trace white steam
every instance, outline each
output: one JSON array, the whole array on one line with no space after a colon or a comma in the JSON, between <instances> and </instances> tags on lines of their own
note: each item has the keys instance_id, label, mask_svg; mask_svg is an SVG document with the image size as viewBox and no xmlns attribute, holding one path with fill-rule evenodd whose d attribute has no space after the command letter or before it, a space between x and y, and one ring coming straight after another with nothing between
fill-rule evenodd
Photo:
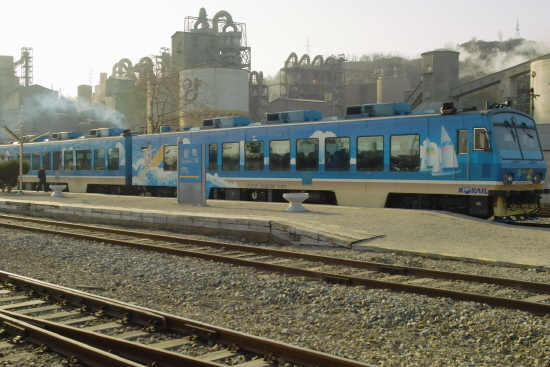
<instances>
[{"instance_id":1,"label":"white steam","mask_svg":"<svg viewBox=\"0 0 550 367\"><path fill-rule=\"evenodd\" d=\"M125 114L121 113L120 111L111 109L102 104L92 105L87 101L80 99L77 101L78 106L78 110L81 111L88 121L92 122L96 122L106 126L107 127L114 127L125 128L128 124Z\"/></svg>"},{"instance_id":2,"label":"white steam","mask_svg":"<svg viewBox=\"0 0 550 367\"><path fill-rule=\"evenodd\" d=\"M508 44L512 46L505 50L495 44L493 48L481 50L478 44L474 41L464 44L466 47L459 45L455 50L461 53L459 57L460 63L460 77L470 77L479 78L517 65L533 59L539 56L550 53L550 49L547 44L533 41L511 40L500 43L504 45Z\"/></svg>"}]
</instances>

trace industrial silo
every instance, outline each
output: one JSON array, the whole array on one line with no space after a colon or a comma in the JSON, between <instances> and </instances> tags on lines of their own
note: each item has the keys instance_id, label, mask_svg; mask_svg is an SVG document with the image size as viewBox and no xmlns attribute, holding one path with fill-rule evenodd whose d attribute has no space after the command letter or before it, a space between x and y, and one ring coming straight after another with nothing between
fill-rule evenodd
<instances>
[{"instance_id":1,"label":"industrial silo","mask_svg":"<svg viewBox=\"0 0 550 367\"><path fill-rule=\"evenodd\" d=\"M180 100L182 105L180 109L180 127L186 127L201 126L203 120L215 117L248 116L249 112L249 93L250 49L246 44L246 29L245 24L234 22L230 14L223 10L216 13L212 19L208 18L205 8L201 8L199 17L186 17L185 32L177 32L172 36L173 64L176 69L180 71Z\"/></svg>"},{"instance_id":2,"label":"industrial silo","mask_svg":"<svg viewBox=\"0 0 550 367\"><path fill-rule=\"evenodd\" d=\"M550 172L550 111L548 107L550 104L550 58L547 57L542 59L531 62L531 85L533 97L531 99L531 113L538 125L538 130L541 146L543 150L549 172ZM550 194L542 195L541 203L550 204ZM547 173L544 189L550 189L550 180Z\"/></svg>"},{"instance_id":3,"label":"industrial silo","mask_svg":"<svg viewBox=\"0 0 550 367\"><path fill-rule=\"evenodd\" d=\"M532 114L538 124L550 124L550 109L547 107L550 106L550 58L547 58L531 62L531 88L533 88L533 92L536 97L532 99L532 107L531 105Z\"/></svg>"},{"instance_id":4,"label":"industrial silo","mask_svg":"<svg viewBox=\"0 0 550 367\"><path fill-rule=\"evenodd\" d=\"M248 71L243 69L223 68L195 68L181 71L181 84L183 108L181 112L182 126L188 127L195 126L201 126L204 119L216 117L235 116L248 116L249 85L248 80Z\"/></svg>"},{"instance_id":5,"label":"industrial silo","mask_svg":"<svg viewBox=\"0 0 550 367\"><path fill-rule=\"evenodd\" d=\"M381 69L377 82L377 103L404 102L404 91L410 89L410 79L401 74L399 68L394 68L393 73L391 69Z\"/></svg>"}]
</instances>

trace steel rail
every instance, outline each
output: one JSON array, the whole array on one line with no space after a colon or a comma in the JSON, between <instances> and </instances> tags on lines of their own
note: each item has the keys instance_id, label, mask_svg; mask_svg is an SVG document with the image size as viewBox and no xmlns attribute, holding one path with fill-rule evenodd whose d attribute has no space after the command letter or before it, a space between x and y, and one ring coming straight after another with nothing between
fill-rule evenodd
<instances>
[{"instance_id":1,"label":"steel rail","mask_svg":"<svg viewBox=\"0 0 550 367\"><path fill-rule=\"evenodd\" d=\"M19 339L27 341L35 345L40 346L46 345L52 351L62 356L72 359L77 358L79 363L87 366L98 367L103 367L107 366L114 367L143 367L143 365L127 360L108 352L94 348L82 343L54 333L36 325L20 320L19 317L10 317L11 313L1 311L0 314L0 321L2 325L3 336L10 334Z\"/></svg>"},{"instance_id":2,"label":"steel rail","mask_svg":"<svg viewBox=\"0 0 550 367\"><path fill-rule=\"evenodd\" d=\"M176 367L180 366L199 367L220 367L220 364L202 360L189 356L165 350L153 348L148 346L98 333L92 332L69 326L63 325L53 322L19 314L4 310L0 310L0 316L5 315L22 322L55 334L65 339L72 340L87 345L95 350L115 352L117 356L124 360L131 361L127 366L143 366L144 364L161 363L166 367ZM85 358L79 353L78 359ZM100 366L111 366L111 364L103 364Z\"/></svg>"},{"instance_id":3,"label":"steel rail","mask_svg":"<svg viewBox=\"0 0 550 367\"><path fill-rule=\"evenodd\" d=\"M509 222L511 223L506 223L508 224L516 226L531 227L535 228L550 229L550 224L548 223L540 223L520 222Z\"/></svg>"},{"instance_id":4,"label":"steel rail","mask_svg":"<svg viewBox=\"0 0 550 367\"><path fill-rule=\"evenodd\" d=\"M364 278L311 270L226 256L200 251L200 249L184 249L146 244L124 240L107 238L75 233L64 233L51 229L41 229L0 223L0 225L23 230L34 230L47 233L72 237L94 241L102 241L112 244L171 254L179 256L187 256L228 263L296 276L301 276L337 284L382 289L388 289L392 291L421 294L433 297L448 297L456 300L480 302L495 307L503 307L511 309L516 309L542 315L550 314L550 305L498 297L468 293L450 290ZM364 263L360 261L335 258L326 258L322 256L301 254L286 251L276 250L276 254L283 252L293 255L289 258L301 258L316 261L322 261L322 259L330 259L333 264L354 264L358 266L364 265L367 269L375 264L379 267L385 267L392 273L412 275L424 277L435 277L467 281L486 282L493 282L493 284L504 285L525 290L527 288L534 291L544 293L550 293L550 284L536 283L458 273L450 273L419 268L397 267L374 263ZM259 253L268 253L272 256L276 256L268 249L253 248L248 246L241 246L248 251ZM159 240L164 237L170 242L174 243L178 237L145 234ZM221 246L234 249L233 245L215 242L216 246ZM204 241L197 241L199 245L207 247L210 242ZM185 239L186 243L193 240ZM132 232L133 236L137 232Z\"/></svg>"},{"instance_id":5,"label":"steel rail","mask_svg":"<svg viewBox=\"0 0 550 367\"><path fill-rule=\"evenodd\" d=\"M211 241L206 241L174 236L135 231L130 232L127 230L61 222L30 218L16 217L16 220L29 221L46 225L54 225L62 227L87 230L94 232L103 232L122 236L143 238L170 243L194 246L201 246L227 250L245 252L276 257L292 259L300 259L332 265L338 265L393 274L439 279L477 282L503 286L533 292L550 294L550 284L524 281L471 274L444 271L407 266L393 265L310 254L260 247L256 247ZM160 251L176 255L184 255L219 261L228 262L238 265L249 266L258 262L249 263L236 259L234 263L230 258L213 254L206 254L202 256L200 251L174 248L137 243L124 240L73 233L64 233L51 229L36 229L37 231L95 241L101 240L109 243L123 246L138 247L145 250ZM35 230L29 227L0 222L0 226L4 226L24 230Z\"/></svg>"},{"instance_id":6,"label":"steel rail","mask_svg":"<svg viewBox=\"0 0 550 367\"><path fill-rule=\"evenodd\" d=\"M148 315L153 314L165 321L164 328L160 331L180 333L186 335L198 335L201 339L208 340L225 345L235 345L241 350L269 358L306 367L324 366L329 367L374 367L372 365L286 344L272 340L266 339L200 322L160 312L143 307L137 306L76 290L51 284L46 282L4 272L0 272L1 279L18 279L17 287L23 287L22 291L29 288L25 284L34 284L33 289L45 287L59 291L68 291L76 296L92 300L96 305L104 302L110 307L114 305L121 309L130 309ZM64 325L59 325L54 322L43 320L38 317L32 317L19 314L14 311L0 310L0 314L35 326L44 328L55 333L93 346L99 349L114 350L122 357L126 356L135 361L149 363L153 360L167 366L179 366L183 365L193 367L219 366L219 364L209 364L203 360L193 358L189 360L189 364L182 364L182 355L145 346L122 340ZM101 366L111 366L109 363Z\"/></svg>"},{"instance_id":7,"label":"steel rail","mask_svg":"<svg viewBox=\"0 0 550 367\"><path fill-rule=\"evenodd\" d=\"M188 320L180 319L166 315L169 320L169 330L179 332L202 331L205 338L226 345L237 345L240 350L244 349L248 352L268 357L265 365L269 364L269 356L280 362L296 364L303 366L346 367L370 367L370 365L319 352L297 347L271 340L252 338L245 334ZM118 356L139 363L160 363L164 366L212 367L220 367L219 363L210 362L178 353L168 351L105 335L55 323L50 321L42 320L8 311L2 310L0 316L4 315L36 327L41 328L66 338L87 344L96 349L115 351ZM109 363L102 366L111 366Z\"/></svg>"},{"instance_id":8,"label":"steel rail","mask_svg":"<svg viewBox=\"0 0 550 367\"><path fill-rule=\"evenodd\" d=\"M164 318L153 312L146 312L126 303L122 308L120 303L105 300L99 300L93 295L75 291L71 289L43 282L38 282L25 277L18 276L10 273L0 272L0 280L6 285L15 287L27 292L30 296L34 294L45 299L60 301L80 308L84 311L91 312L96 312L116 318L130 320L145 327L164 328L165 324Z\"/></svg>"}]
</instances>

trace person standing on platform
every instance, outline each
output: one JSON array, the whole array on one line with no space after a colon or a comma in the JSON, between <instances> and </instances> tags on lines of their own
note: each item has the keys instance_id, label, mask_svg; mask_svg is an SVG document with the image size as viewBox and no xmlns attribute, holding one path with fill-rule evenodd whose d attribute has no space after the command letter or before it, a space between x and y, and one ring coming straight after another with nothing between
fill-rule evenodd
<instances>
[{"instance_id":1,"label":"person standing on platform","mask_svg":"<svg viewBox=\"0 0 550 367\"><path fill-rule=\"evenodd\" d=\"M38 176L39 182L37 188L37 192L39 192L41 187L43 188L44 192L47 192L48 190L46 180L46 167L44 164L41 169L38 172Z\"/></svg>"}]
</instances>

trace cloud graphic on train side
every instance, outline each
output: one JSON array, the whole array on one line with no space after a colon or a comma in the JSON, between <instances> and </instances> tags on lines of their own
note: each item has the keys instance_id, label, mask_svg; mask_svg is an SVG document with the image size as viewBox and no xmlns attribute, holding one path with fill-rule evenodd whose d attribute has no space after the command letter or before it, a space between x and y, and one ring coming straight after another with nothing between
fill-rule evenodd
<instances>
[{"instance_id":1,"label":"cloud graphic on train side","mask_svg":"<svg viewBox=\"0 0 550 367\"><path fill-rule=\"evenodd\" d=\"M144 158L140 158L136 160L134 160L134 164L133 162L132 166L134 172L139 170L139 167L145 166L145 162Z\"/></svg>"},{"instance_id":2,"label":"cloud graphic on train side","mask_svg":"<svg viewBox=\"0 0 550 367\"><path fill-rule=\"evenodd\" d=\"M231 183L229 183L229 181L224 178L220 178L217 173L213 175L207 172L206 177L206 181L207 181L209 185L219 187L239 188L238 187L238 186L235 182Z\"/></svg>"},{"instance_id":3,"label":"cloud graphic on train side","mask_svg":"<svg viewBox=\"0 0 550 367\"><path fill-rule=\"evenodd\" d=\"M327 131L323 132L319 130L317 130L309 137L313 138L317 138L321 140L324 140L324 138L329 137L336 137L336 134L331 131Z\"/></svg>"},{"instance_id":4,"label":"cloud graphic on train side","mask_svg":"<svg viewBox=\"0 0 550 367\"><path fill-rule=\"evenodd\" d=\"M325 164L325 138L330 137L336 137L336 134L330 131L327 131L323 132L319 130L317 130L309 137L314 138L318 138L319 140L319 157L321 164Z\"/></svg>"},{"instance_id":5,"label":"cloud graphic on train side","mask_svg":"<svg viewBox=\"0 0 550 367\"><path fill-rule=\"evenodd\" d=\"M125 165L125 150L124 145L120 142L119 141L116 145L116 149L117 147L119 151L119 164L121 165Z\"/></svg>"}]
</instances>

